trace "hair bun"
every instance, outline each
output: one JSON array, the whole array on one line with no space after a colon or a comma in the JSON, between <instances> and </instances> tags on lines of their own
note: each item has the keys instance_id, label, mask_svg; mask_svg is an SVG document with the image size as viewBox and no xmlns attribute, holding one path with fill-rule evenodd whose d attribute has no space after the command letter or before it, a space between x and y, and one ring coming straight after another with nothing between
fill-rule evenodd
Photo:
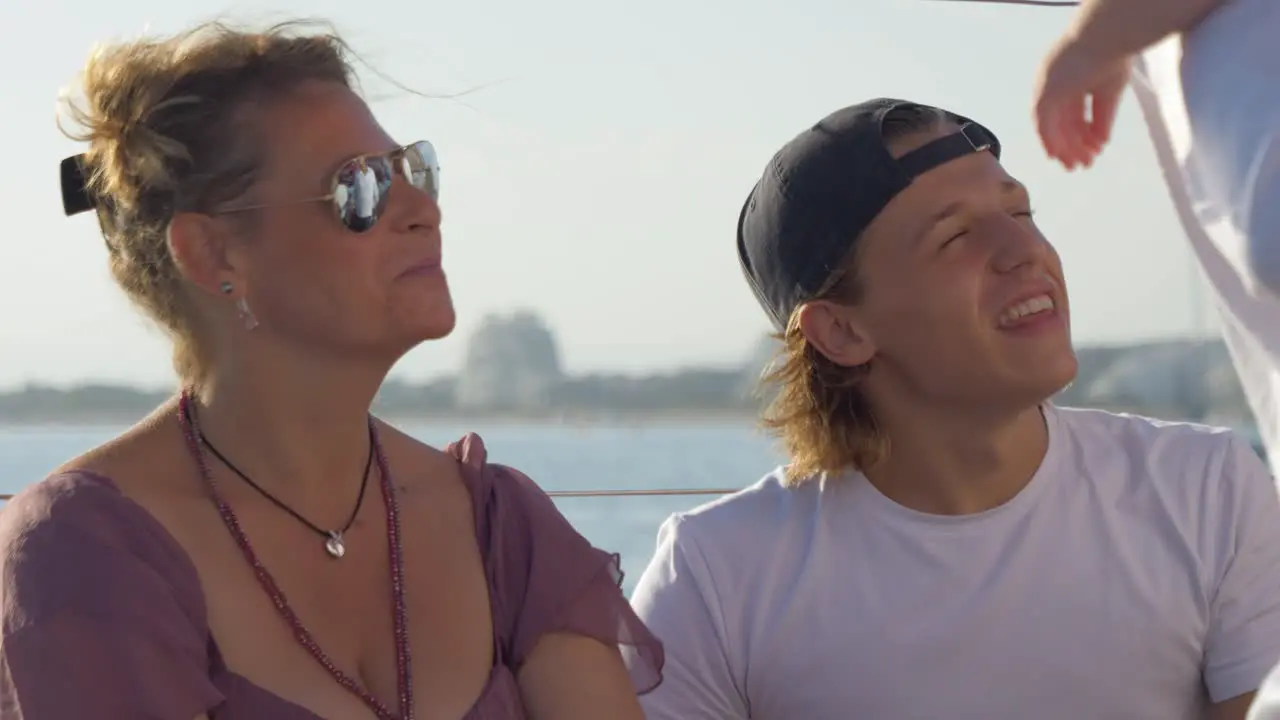
<instances>
[{"instance_id":1,"label":"hair bun","mask_svg":"<svg viewBox=\"0 0 1280 720\"><path fill-rule=\"evenodd\" d=\"M87 195L108 197L114 207L126 210L135 208L145 192L174 190L171 160L186 157L183 145L154 131L148 123L156 111L165 105L165 96L171 88L156 75L165 64L157 43L144 41L98 48L91 56L82 73L80 102L64 97L65 112L79 129L68 132L59 118L59 125L68 136L90 145L79 165L84 175Z\"/></svg>"}]
</instances>

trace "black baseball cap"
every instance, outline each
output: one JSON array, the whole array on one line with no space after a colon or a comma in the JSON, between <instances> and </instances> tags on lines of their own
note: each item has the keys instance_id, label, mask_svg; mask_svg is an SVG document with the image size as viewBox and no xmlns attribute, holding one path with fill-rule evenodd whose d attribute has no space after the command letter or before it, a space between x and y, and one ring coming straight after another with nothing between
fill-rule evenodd
<instances>
[{"instance_id":1,"label":"black baseball cap","mask_svg":"<svg viewBox=\"0 0 1280 720\"><path fill-rule=\"evenodd\" d=\"M848 256L858 238L877 215L920 174L956 158L984 150L1000 158L999 140L988 129L956 113L904 100L877 98L834 112L789 142L773 156L741 209L737 232L738 253L742 269L753 291L779 331L784 331L794 308L814 297ZM896 110L935 111L959 126L959 130L894 159L881 133L886 116Z\"/></svg>"}]
</instances>

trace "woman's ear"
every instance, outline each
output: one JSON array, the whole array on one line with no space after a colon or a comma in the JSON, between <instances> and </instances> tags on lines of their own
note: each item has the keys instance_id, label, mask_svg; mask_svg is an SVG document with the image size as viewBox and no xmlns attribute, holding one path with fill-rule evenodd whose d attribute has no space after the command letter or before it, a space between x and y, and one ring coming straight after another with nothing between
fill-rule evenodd
<instances>
[{"instance_id":1,"label":"woman's ear","mask_svg":"<svg viewBox=\"0 0 1280 720\"><path fill-rule=\"evenodd\" d=\"M231 236L224 222L217 218L197 213L179 213L174 216L168 226L166 240L169 251L180 273L191 284L211 294L221 295L224 283L240 284L231 249Z\"/></svg>"}]
</instances>

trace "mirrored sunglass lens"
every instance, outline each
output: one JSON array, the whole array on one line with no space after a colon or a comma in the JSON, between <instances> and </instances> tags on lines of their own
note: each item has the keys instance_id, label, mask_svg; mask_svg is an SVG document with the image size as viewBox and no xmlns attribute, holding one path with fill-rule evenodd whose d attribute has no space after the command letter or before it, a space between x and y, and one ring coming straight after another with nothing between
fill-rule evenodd
<instances>
[{"instance_id":1,"label":"mirrored sunglass lens","mask_svg":"<svg viewBox=\"0 0 1280 720\"><path fill-rule=\"evenodd\" d=\"M382 208L386 192L391 183L391 173L386 161L369 160L363 163L353 161L338 172L333 201L339 218L348 228L358 231L368 230L372 226Z\"/></svg>"},{"instance_id":2,"label":"mirrored sunglass lens","mask_svg":"<svg viewBox=\"0 0 1280 720\"><path fill-rule=\"evenodd\" d=\"M381 157L367 159L368 168L372 171L375 178L379 194L379 199L384 199L392 184L393 176L392 167L388 159Z\"/></svg>"},{"instance_id":3,"label":"mirrored sunglass lens","mask_svg":"<svg viewBox=\"0 0 1280 720\"><path fill-rule=\"evenodd\" d=\"M434 149L428 142L422 141L407 147L404 156L404 164L402 171L410 184L438 199L439 193L439 168Z\"/></svg>"}]
</instances>

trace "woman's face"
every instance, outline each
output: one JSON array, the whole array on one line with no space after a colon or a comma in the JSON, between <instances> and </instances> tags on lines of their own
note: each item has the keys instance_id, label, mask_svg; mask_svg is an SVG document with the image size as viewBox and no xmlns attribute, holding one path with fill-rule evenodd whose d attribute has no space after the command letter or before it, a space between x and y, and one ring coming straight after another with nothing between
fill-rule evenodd
<instances>
[{"instance_id":1,"label":"woman's face","mask_svg":"<svg viewBox=\"0 0 1280 720\"><path fill-rule=\"evenodd\" d=\"M244 295L260 326L253 332L271 333L288 345L302 347L310 356L327 355L394 361L418 343L450 334L455 324L455 313L441 261L441 213L433 191L413 186L399 171L406 164L402 158L385 165L396 172L375 178L369 163L350 164L354 157L391 152L399 147L378 124L367 105L349 89L338 84L310 83L258 113L267 152L260 180L245 201L265 207L253 210L251 236L236 252ZM385 203L370 203L368 192L386 192ZM335 189L335 177L346 183Z\"/></svg>"}]
</instances>

